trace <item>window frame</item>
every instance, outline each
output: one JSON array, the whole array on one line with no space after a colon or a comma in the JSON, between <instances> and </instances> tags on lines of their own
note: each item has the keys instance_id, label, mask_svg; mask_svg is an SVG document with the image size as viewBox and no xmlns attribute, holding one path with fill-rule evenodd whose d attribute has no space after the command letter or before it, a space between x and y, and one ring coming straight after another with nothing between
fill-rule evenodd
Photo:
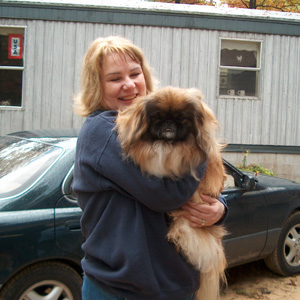
<instances>
[{"instance_id":1,"label":"window frame","mask_svg":"<svg viewBox=\"0 0 300 300\"><path fill-rule=\"evenodd\" d=\"M217 94L219 98L226 99L252 100L258 100L261 98L260 91L261 81L262 59L262 54L263 40L255 39L229 38L231 37L220 37L219 40L219 50L218 55L219 53L218 66L218 77ZM259 43L259 57L257 63L258 63L258 67L254 68L255 67L249 67L229 66L225 66L221 65L221 57L222 45L222 41L226 41L224 40L229 41L235 42L254 43ZM234 70L241 71L239 70L256 72L258 73L256 83L257 96L251 96L243 95L245 96L235 95L228 95L220 94L221 78L221 69Z\"/></svg>"},{"instance_id":2,"label":"window frame","mask_svg":"<svg viewBox=\"0 0 300 300\"><path fill-rule=\"evenodd\" d=\"M23 54L22 58L23 60L23 65L21 66L10 66L0 65L0 70L20 71L22 72L22 78L21 97L21 105L17 106L11 105L0 105L0 110L23 110L24 105L23 100L24 76L24 72L26 64L26 60L25 53L27 28L27 26L17 25L10 25L0 24L0 28L10 28L23 29L23 42L22 40Z\"/></svg>"}]
</instances>

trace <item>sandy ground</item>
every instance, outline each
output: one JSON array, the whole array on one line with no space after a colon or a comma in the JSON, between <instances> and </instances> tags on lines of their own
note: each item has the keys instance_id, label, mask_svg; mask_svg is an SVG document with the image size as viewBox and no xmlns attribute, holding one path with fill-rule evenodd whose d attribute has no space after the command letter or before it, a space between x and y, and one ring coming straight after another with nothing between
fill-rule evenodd
<instances>
[{"instance_id":1,"label":"sandy ground","mask_svg":"<svg viewBox=\"0 0 300 300\"><path fill-rule=\"evenodd\" d=\"M283 277L272 272L267 269L263 262L256 262L227 270L228 287L222 291L221 300L242 300L253 299L276 300L300 300L300 275L288 277Z\"/></svg>"}]
</instances>

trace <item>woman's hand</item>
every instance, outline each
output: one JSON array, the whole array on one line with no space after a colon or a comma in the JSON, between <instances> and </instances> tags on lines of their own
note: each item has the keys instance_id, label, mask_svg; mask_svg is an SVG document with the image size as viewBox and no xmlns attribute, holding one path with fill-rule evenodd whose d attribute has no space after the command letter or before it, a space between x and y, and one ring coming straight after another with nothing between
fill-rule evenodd
<instances>
[{"instance_id":1,"label":"woman's hand","mask_svg":"<svg viewBox=\"0 0 300 300\"><path fill-rule=\"evenodd\" d=\"M225 207L218 199L211 197L207 195L201 195L202 200L206 202L204 203L196 204L189 200L182 208L186 213L185 217L189 220L192 227L199 227L210 226L220 221L224 217L225 211Z\"/></svg>"}]
</instances>

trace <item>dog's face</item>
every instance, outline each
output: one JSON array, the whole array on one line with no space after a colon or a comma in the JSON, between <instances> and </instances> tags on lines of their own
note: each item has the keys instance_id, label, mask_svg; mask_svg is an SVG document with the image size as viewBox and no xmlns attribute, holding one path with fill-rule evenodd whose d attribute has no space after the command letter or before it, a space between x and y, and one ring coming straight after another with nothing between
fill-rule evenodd
<instances>
[{"instance_id":1,"label":"dog's face","mask_svg":"<svg viewBox=\"0 0 300 300\"><path fill-rule=\"evenodd\" d=\"M183 89L171 87L166 87L139 98L130 106L126 110L119 112L116 122L116 127L124 156L129 157L145 172L151 175L179 178L188 172L197 178L195 171L195 167L204 162L207 158L212 148L216 148L215 134L218 127L218 123L211 109L202 101L202 95L200 91L196 89Z\"/></svg>"},{"instance_id":2,"label":"dog's face","mask_svg":"<svg viewBox=\"0 0 300 300\"><path fill-rule=\"evenodd\" d=\"M196 89L184 89L171 87L167 87L158 90L138 99L129 107L125 110L119 113L116 123L119 137L123 150L126 155L134 151L144 153L138 149L147 146L152 147L152 145L160 143L165 144L179 145L184 143L190 147L193 145L195 151L202 152L203 156L209 152L218 124L216 119L211 109L202 101L202 95L200 91Z\"/></svg>"},{"instance_id":3,"label":"dog's face","mask_svg":"<svg viewBox=\"0 0 300 300\"><path fill-rule=\"evenodd\" d=\"M197 129L199 117L199 105L200 99L183 89L176 89L164 89L163 90L152 94L145 98L146 103L145 106L145 112L148 128L142 137L143 138L152 142L159 140L168 141L174 143L181 141L186 141L189 136L191 135L195 136L197 133Z\"/></svg>"},{"instance_id":4,"label":"dog's face","mask_svg":"<svg viewBox=\"0 0 300 300\"><path fill-rule=\"evenodd\" d=\"M193 105L187 104L181 111L175 107L169 107L161 108L159 103L155 102L156 101L146 104L146 113L147 119L149 126L145 136L146 137L153 141L157 140L161 140L170 141L175 143L179 141L185 141L190 134L195 134L195 130L194 113Z\"/></svg>"}]
</instances>

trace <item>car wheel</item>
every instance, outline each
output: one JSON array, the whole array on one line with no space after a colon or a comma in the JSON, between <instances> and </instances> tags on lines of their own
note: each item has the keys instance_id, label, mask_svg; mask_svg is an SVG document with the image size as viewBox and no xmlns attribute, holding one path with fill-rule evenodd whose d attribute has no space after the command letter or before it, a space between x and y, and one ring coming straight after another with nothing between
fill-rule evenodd
<instances>
[{"instance_id":1,"label":"car wheel","mask_svg":"<svg viewBox=\"0 0 300 300\"><path fill-rule=\"evenodd\" d=\"M282 275L287 276L295 274L300 273L300 212L295 212L289 217L283 225L281 233L279 237L277 245L275 249L271 255L265 259L266 265L273 271L277 273Z\"/></svg>"},{"instance_id":2,"label":"car wheel","mask_svg":"<svg viewBox=\"0 0 300 300\"><path fill-rule=\"evenodd\" d=\"M67 265L57 262L50 262L48 263L41 263L30 267L20 272L7 283L3 288L0 294L0 300L5 300L12 299L16 300L35 299L80 300L81 298L81 292L82 278L77 272Z\"/></svg>"}]
</instances>

